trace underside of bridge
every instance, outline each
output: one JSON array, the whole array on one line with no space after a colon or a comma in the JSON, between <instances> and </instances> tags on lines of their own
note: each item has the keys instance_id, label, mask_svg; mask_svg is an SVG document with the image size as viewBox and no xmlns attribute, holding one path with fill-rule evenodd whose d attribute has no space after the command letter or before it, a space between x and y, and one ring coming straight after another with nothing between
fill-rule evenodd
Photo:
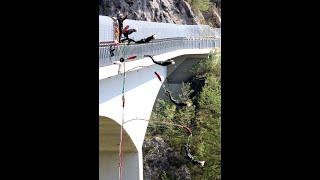
<instances>
[{"instance_id":1,"label":"underside of bridge","mask_svg":"<svg viewBox=\"0 0 320 180\"><path fill-rule=\"evenodd\" d=\"M199 61L204 59L208 58L208 55L206 54L200 54L198 55L191 55L181 56L174 59L176 63L175 66L168 66L167 75L167 83L172 84L176 84L180 83L185 82L195 75L191 71L195 65L199 63Z\"/></svg>"},{"instance_id":2,"label":"underside of bridge","mask_svg":"<svg viewBox=\"0 0 320 180\"><path fill-rule=\"evenodd\" d=\"M188 82L195 75L192 71L193 67L194 67L202 60L208 58L208 54L202 54L196 55L188 55L180 56L174 59L176 65L172 66L168 66L167 69L167 74L166 83L168 87L174 96L178 96L181 90L182 84L184 82ZM169 100L165 93L163 89L160 89L159 93L158 94L157 99L162 98L160 99L165 99Z\"/></svg>"},{"instance_id":3,"label":"underside of bridge","mask_svg":"<svg viewBox=\"0 0 320 180\"><path fill-rule=\"evenodd\" d=\"M99 124L99 151L119 152L120 133L120 129L121 127L119 124L112 120L106 117L100 117ZM124 129L124 138L123 151L126 152L137 152L137 151L131 139Z\"/></svg>"}]
</instances>

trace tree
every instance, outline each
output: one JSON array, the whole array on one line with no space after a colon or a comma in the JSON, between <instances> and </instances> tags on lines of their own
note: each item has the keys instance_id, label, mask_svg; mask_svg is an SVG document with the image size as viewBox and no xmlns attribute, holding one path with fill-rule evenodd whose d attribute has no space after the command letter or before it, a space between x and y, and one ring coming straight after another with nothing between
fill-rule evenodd
<instances>
[{"instance_id":1,"label":"tree","mask_svg":"<svg viewBox=\"0 0 320 180\"><path fill-rule=\"evenodd\" d=\"M195 179L211 179L216 180L221 179L221 132L221 62L220 53L210 54L208 59L200 62L194 70L197 74L193 82L203 81L202 85L203 85L198 95L194 98L197 103L196 109L195 122L193 130L194 136L192 143L192 147L199 159L206 160L206 164L204 168L200 169L197 167L190 167L192 176Z\"/></svg>"},{"instance_id":2,"label":"tree","mask_svg":"<svg viewBox=\"0 0 320 180\"><path fill-rule=\"evenodd\" d=\"M188 0L188 4L189 3L195 8L199 9L201 11L206 11L208 10L211 5L212 7L212 2L209 0Z\"/></svg>"}]
</instances>

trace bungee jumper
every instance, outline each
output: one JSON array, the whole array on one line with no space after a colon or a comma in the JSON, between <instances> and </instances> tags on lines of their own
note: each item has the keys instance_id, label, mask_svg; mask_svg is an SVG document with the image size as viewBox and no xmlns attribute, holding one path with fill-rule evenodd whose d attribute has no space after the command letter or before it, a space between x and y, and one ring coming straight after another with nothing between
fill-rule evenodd
<instances>
[{"instance_id":1,"label":"bungee jumper","mask_svg":"<svg viewBox=\"0 0 320 180\"><path fill-rule=\"evenodd\" d=\"M169 98L171 102L178 106L183 107L187 106L188 107L192 106L191 105L191 103L187 102L180 102L172 97L171 92L165 89L166 94Z\"/></svg>"},{"instance_id":2,"label":"bungee jumper","mask_svg":"<svg viewBox=\"0 0 320 180\"><path fill-rule=\"evenodd\" d=\"M146 38L144 38L138 41L135 41L135 43L140 44L145 43L149 43L150 41L155 39L156 35L154 34Z\"/></svg>"},{"instance_id":3,"label":"bungee jumper","mask_svg":"<svg viewBox=\"0 0 320 180\"><path fill-rule=\"evenodd\" d=\"M128 36L134 32L137 32L138 29L137 28L129 29L129 25L127 25L123 30L123 34L126 39L130 39L129 38Z\"/></svg>"},{"instance_id":4,"label":"bungee jumper","mask_svg":"<svg viewBox=\"0 0 320 180\"><path fill-rule=\"evenodd\" d=\"M189 143L191 138L192 138L192 133L191 128L190 128L186 126L180 126L186 129L190 135L189 134L188 140L186 145L184 145L185 149L186 155L191 162L197 164L198 164L202 167L204 167L205 161L200 161L195 159L191 153L190 147Z\"/></svg>"},{"instance_id":5,"label":"bungee jumper","mask_svg":"<svg viewBox=\"0 0 320 180\"><path fill-rule=\"evenodd\" d=\"M179 124L171 123L172 122L158 121L150 121L150 123L154 123L158 124L174 126L185 129L189 135L188 139L187 144L184 145L187 158L193 163L196 164L201 165L199 166L204 167L205 161L200 161L195 159L191 153L190 147L189 143L191 138L192 138L192 129L187 126ZM131 119L124 122L124 124L127 123L137 120L148 121L150 120L145 119L141 119L135 118L137 119Z\"/></svg>"},{"instance_id":6,"label":"bungee jumper","mask_svg":"<svg viewBox=\"0 0 320 180\"><path fill-rule=\"evenodd\" d=\"M150 57L154 63L162 66L167 66L172 64L176 64L175 63L173 60L165 61L155 61L153 57L154 56L148 55L144 55L144 57Z\"/></svg>"},{"instance_id":7,"label":"bungee jumper","mask_svg":"<svg viewBox=\"0 0 320 180\"><path fill-rule=\"evenodd\" d=\"M202 166L203 167L204 167L205 161L200 161L195 159L191 154L190 146L191 145L188 144L184 145L186 153L186 155L190 161L196 164L198 164Z\"/></svg>"},{"instance_id":8,"label":"bungee jumper","mask_svg":"<svg viewBox=\"0 0 320 180\"><path fill-rule=\"evenodd\" d=\"M157 77L161 83L163 88L164 88L165 91L167 96L169 97L170 101L176 105L176 106L183 107L187 107L185 106L190 107L192 104L189 102L180 102L172 97L171 93L170 91L166 89L165 85L164 85L160 76L157 72L154 72Z\"/></svg>"}]
</instances>

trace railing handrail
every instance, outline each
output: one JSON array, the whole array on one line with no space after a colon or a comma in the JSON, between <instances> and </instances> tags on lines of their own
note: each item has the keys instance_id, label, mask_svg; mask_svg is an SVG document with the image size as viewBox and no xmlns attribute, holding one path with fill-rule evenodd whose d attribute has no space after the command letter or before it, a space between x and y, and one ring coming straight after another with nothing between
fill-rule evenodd
<instances>
[{"instance_id":1,"label":"railing handrail","mask_svg":"<svg viewBox=\"0 0 320 180\"><path fill-rule=\"evenodd\" d=\"M149 42L150 44L155 43L168 41L181 40L199 40L216 39L221 39L213 36L208 36L206 37L200 37L202 38L196 37L181 37L169 38L157 39L153 40L150 42ZM106 41L102 42L99 42L99 47L103 47L113 45L115 45L115 42L111 41ZM126 45L128 44L126 43L117 43L117 45L121 46ZM131 43L130 45L129 43L129 46L140 45L140 44Z\"/></svg>"},{"instance_id":2,"label":"railing handrail","mask_svg":"<svg viewBox=\"0 0 320 180\"><path fill-rule=\"evenodd\" d=\"M113 64L114 61L119 61L120 57L137 56L136 60L143 58L144 55L147 54L157 55L165 53L182 49L212 49L220 46L221 42L221 38L215 38L212 37L208 38L174 38L160 39L152 41L148 43L138 44L134 44L126 45L126 43L119 44L114 47L113 55L111 55L110 46L112 44L108 44L99 46L99 67L107 66Z\"/></svg>"}]
</instances>

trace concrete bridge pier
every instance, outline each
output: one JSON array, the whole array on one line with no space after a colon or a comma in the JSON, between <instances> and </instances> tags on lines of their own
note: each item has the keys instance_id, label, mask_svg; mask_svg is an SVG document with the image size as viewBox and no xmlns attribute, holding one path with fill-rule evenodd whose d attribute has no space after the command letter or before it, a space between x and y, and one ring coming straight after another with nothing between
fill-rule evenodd
<instances>
[{"instance_id":1,"label":"concrete bridge pier","mask_svg":"<svg viewBox=\"0 0 320 180\"><path fill-rule=\"evenodd\" d=\"M144 68L130 71L126 73L125 93L124 126L125 134L124 132L123 151L124 156L123 179L126 180L143 180L143 162L142 147L148 124L147 121L131 119L149 119L151 115L153 106L159 91L161 84L153 72L156 72L160 74L162 79L165 79L167 71L165 67L154 65ZM99 130L99 180L114 180L118 179L118 159L120 136L120 130L122 122L122 99L123 75L121 74L100 79L99 84L99 113L100 117Z\"/></svg>"}]
</instances>

